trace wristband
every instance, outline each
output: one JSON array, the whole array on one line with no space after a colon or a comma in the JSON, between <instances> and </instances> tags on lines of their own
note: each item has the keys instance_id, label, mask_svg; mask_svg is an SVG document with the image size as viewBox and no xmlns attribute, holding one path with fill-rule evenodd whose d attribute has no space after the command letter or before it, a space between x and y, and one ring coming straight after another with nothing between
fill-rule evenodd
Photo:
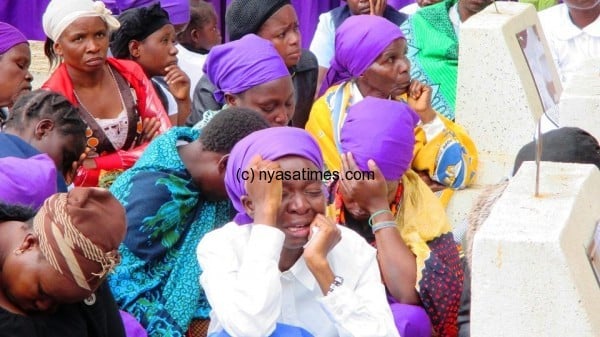
<instances>
[{"instance_id":1,"label":"wristband","mask_svg":"<svg viewBox=\"0 0 600 337\"><path fill-rule=\"evenodd\" d=\"M372 222L374 218L378 215L388 212L393 215L393 213L388 209L382 209L375 212L369 217L368 222L369 226L372 227L373 227L373 223Z\"/></svg>"},{"instance_id":2,"label":"wristband","mask_svg":"<svg viewBox=\"0 0 600 337\"><path fill-rule=\"evenodd\" d=\"M343 284L343 278L339 276L335 276L334 279L329 288L329 290L327 294L328 295L334 292L334 290Z\"/></svg>"},{"instance_id":3,"label":"wristband","mask_svg":"<svg viewBox=\"0 0 600 337\"><path fill-rule=\"evenodd\" d=\"M392 227L396 227L397 225L395 221L382 221L384 222L379 222L372 226L372 232L374 233L379 230L385 228Z\"/></svg>"}]
</instances>

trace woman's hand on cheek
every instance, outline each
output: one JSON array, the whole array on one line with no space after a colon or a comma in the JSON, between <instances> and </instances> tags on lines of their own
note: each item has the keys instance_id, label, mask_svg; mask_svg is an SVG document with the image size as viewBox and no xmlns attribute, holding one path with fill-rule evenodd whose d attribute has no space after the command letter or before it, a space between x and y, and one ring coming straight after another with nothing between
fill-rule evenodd
<instances>
[{"instance_id":1,"label":"woman's hand on cheek","mask_svg":"<svg viewBox=\"0 0 600 337\"><path fill-rule=\"evenodd\" d=\"M309 268L319 265L325 262L327 255L341 239L341 231L333 221L322 214L317 214L310 225L312 236L310 239L310 243L305 247L303 254Z\"/></svg>"},{"instance_id":2,"label":"woman's hand on cheek","mask_svg":"<svg viewBox=\"0 0 600 337\"><path fill-rule=\"evenodd\" d=\"M385 178L373 160L369 160L368 164L370 173L366 174L361 174L362 179L357 180L345 178L354 176L353 173L361 171L354 159L352 153L342 154L342 172L340 182L340 187L344 195L350 196L352 199L361 209L369 211L371 213L388 206L387 196L388 192Z\"/></svg>"},{"instance_id":3,"label":"woman's hand on cheek","mask_svg":"<svg viewBox=\"0 0 600 337\"><path fill-rule=\"evenodd\" d=\"M275 225L275 220L282 201L282 181L279 179L265 179L265 177L273 177L282 169L277 161L263 160L260 155L256 155L251 160L245 174L248 178L245 182L246 193L251 200L254 206L254 219L255 223L259 223L271 225Z\"/></svg>"}]
</instances>

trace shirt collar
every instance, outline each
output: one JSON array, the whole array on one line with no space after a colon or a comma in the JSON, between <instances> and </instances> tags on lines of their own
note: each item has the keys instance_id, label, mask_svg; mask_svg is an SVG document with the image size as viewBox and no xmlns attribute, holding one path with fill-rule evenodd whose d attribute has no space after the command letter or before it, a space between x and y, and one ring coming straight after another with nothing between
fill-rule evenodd
<instances>
[{"instance_id":1,"label":"shirt collar","mask_svg":"<svg viewBox=\"0 0 600 337\"><path fill-rule=\"evenodd\" d=\"M561 29L555 30L555 36L560 40L569 40L574 38L580 35L585 33L595 37L600 37L600 16L593 22L587 26L581 29L574 24L571 19L569 13L568 8L565 4L561 4L559 16L561 21L560 23Z\"/></svg>"}]
</instances>

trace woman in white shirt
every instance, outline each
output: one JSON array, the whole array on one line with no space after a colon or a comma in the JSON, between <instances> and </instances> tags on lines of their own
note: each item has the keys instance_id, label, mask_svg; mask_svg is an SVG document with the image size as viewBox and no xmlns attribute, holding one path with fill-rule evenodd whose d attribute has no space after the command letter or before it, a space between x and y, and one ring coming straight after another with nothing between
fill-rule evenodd
<instances>
[{"instance_id":1,"label":"woman in white shirt","mask_svg":"<svg viewBox=\"0 0 600 337\"><path fill-rule=\"evenodd\" d=\"M275 127L255 132L238 143L231 152L228 162L225 180L228 194L238 212L233 221L205 236L198 246L197 253L202 272L200 282L212 307L209 334L251 337L290 334L290 328L305 336L398 336L388 304L377 263L375 249L354 231L339 226L324 216L326 199L322 183L323 175L323 160L318 146L312 137L303 129Z\"/></svg>"}]
</instances>

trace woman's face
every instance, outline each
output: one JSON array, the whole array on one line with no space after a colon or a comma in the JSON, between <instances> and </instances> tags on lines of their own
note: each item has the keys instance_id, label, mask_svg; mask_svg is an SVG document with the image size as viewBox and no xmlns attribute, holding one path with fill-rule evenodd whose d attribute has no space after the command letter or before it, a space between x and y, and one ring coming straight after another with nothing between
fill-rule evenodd
<instances>
[{"instance_id":1,"label":"woman's face","mask_svg":"<svg viewBox=\"0 0 600 337\"><path fill-rule=\"evenodd\" d=\"M291 249L300 249L307 243L310 230L310 225L317 214L325 214L326 206L326 198L323 191L323 185L317 174L309 174L306 172L316 172L320 170L309 160L295 155L281 158L277 160L283 172L290 172L293 177L293 172L304 173L303 177L307 180L297 179L282 180L282 199L277 218L277 227L285 233L284 248Z\"/></svg>"},{"instance_id":2,"label":"woman's face","mask_svg":"<svg viewBox=\"0 0 600 337\"><path fill-rule=\"evenodd\" d=\"M57 41L54 46L57 55L61 56L66 64L73 68L86 72L93 72L103 67L106 61L109 44L108 28L105 22L99 17L84 17L76 20L67 27Z\"/></svg>"},{"instance_id":3,"label":"woman's face","mask_svg":"<svg viewBox=\"0 0 600 337\"><path fill-rule=\"evenodd\" d=\"M352 15L370 14L370 1L368 0L348 0L346 1Z\"/></svg>"},{"instance_id":4,"label":"woman's face","mask_svg":"<svg viewBox=\"0 0 600 337\"><path fill-rule=\"evenodd\" d=\"M31 54L29 46L24 42L13 47L0 56L0 107L11 107L21 94L31 91L31 84L33 77L29 71L29 67L31 62Z\"/></svg>"},{"instance_id":5,"label":"woman's face","mask_svg":"<svg viewBox=\"0 0 600 337\"><path fill-rule=\"evenodd\" d=\"M351 193L356 191L347 191L342 188L339 188L344 206L345 210L357 221L363 221L367 220L371 216L368 210L363 208L355 201L351 194ZM393 203L399 183L399 180L394 181L386 181L386 183L388 194L388 203Z\"/></svg>"},{"instance_id":6,"label":"woman's face","mask_svg":"<svg viewBox=\"0 0 600 337\"><path fill-rule=\"evenodd\" d=\"M248 108L260 113L268 122L272 126L287 126L293 116L295 108L295 103L294 88L292 83L291 76L284 76L284 77L253 87L240 94L234 95L228 95L228 104L234 106Z\"/></svg>"},{"instance_id":7,"label":"woman's face","mask_svg":"<svg viewBox=\"0 0 600 337\"><path fill-rule=\"evenodd\" d=\"M61 274L51 266L41 253L37 240L30 231L25 237L19 248L6 257L2 271L0 283L4 292L9 300L23 311L31 313L46 311L52 311L59 303L74 303L82 300L90 296L92 292L81 289L73 282ZM21 222L12 221L3 223L1 225L28 226Z\"/></svg>"},{"instance_id":8,"label":"woman's face","mask_svg":"<svg viewBox=\"0 0 600 337\"><path fill-rule=\"evenodd\" d=\"M295 10L292 5L285 5L272 15L261 27L256 34L272 42L288 68L297 64L301 55L301 38L297 15Z\"/></svg>"},{"instance_id":9,"label":"woman's face","mask_svg":"<svg viewBox=\"0 0 600 337\"><path fill-rule=\"evenodd\" d=\"M165 67L177 64L177 56L178 51L176 47L176 35L174 26L171 24L167 24L151 34L139 43L137 53L132 53L134 56L134 60L140 64L149 77L166 75Z\"/></svg>"},{"instance_id":10,"label":"woman's face","mask_svg":"<svg viewBox=\"0 0 600 337\"><path fill-rule=\"evenodd\" d=\"M363 74L359 79L364 84L382 94L382 97L394 97L406 93L410 85L410 62L406 55L407 49L406 44L406 40L400 38L395 40L390 44L367 70Z\"/></svg>"}]
</instances>

